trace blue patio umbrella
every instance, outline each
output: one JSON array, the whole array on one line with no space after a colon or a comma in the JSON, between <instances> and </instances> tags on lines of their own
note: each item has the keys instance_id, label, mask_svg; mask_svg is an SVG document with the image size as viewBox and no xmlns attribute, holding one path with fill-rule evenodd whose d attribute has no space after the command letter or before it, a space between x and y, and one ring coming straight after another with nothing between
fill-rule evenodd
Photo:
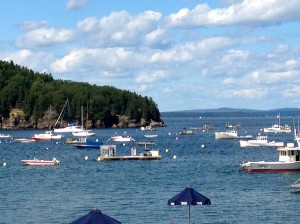
<instances>
[{"instance_id":1,"label":"blue patio umbrella","mask_svg":"<svg viewBox=\"0 0 300 224\"><path fill-rule=\"evenodd\" d=\"M196 191L191 187L188 187L170 199L168 201L168 205L188 205L189 207L189 224L190 222L190 205L210 205L211 203L210 199L208 198Z\"/></svg>"},{"instance_id":2,"label":"blue patio umbrella","mask_svg":"<svg viewBox=\"0 0 300 224\"><path fill-rule=\"evenodd\" d=\"M70 223L71 224L120 224L122 223L104 214L103 214L100 210L94 209L87 214Z\"/></svg>"}]
</instances>

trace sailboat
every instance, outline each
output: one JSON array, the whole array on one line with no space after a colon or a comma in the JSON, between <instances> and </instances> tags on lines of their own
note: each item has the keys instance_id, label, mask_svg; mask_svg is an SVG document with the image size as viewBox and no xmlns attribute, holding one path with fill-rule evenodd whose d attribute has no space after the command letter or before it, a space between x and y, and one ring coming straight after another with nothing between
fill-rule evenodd
<instances>
[{"instance_id":1,"label":"sailboat","mask_svg":"<svg viewBox=\"0 0 300 224\"><path fill-rule=\"evenodd\" d=\"M62 110L55 124L54 125L54 132L57 133L65 133L80 132L84 132L83 126L79 126L75 124L68 124L67 127L61 128L55 128L58 122L59 122L62 115L65 110L67 105L68 105L69 101L67 100L64 105Z\"/></svg>"},{"instance_id":2,"label":"sailboat","mask_svg":"<svg viewBox=\"0 0 300 224\"><path fill-rule=\"evenodd\" d=\"M96 135L96 133L91 131L92 130L83 129L83 107L81 107L81 124L82 130L78 131L73 131L72 134L73 136L78 137L87 137Z\"/></svg>"}]
</instances>

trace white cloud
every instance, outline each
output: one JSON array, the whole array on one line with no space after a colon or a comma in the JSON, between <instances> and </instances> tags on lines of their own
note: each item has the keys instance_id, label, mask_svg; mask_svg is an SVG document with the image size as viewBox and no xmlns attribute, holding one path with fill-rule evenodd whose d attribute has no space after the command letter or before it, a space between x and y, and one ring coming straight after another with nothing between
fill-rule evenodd
<instances>
[{"instance_id":1,"label":"white cloud","mask_svg":"<svg viewBox=\"0 0 300 224\"><path fill-rule=\"evenodd\" d=\"M185 28L207 26L241 25L249 25L251 26L271 24L276 24L288 21L298 20L300 17L299 11L300 7L298 0L283 1L281 0L269 0L265 1L259 0L244 0L242 1L238 1L232 4L227 8L221 8L212 9L206 4L200 4L191 10L185 8L180 10L176 13L171 14L166 20L167 25L173 27L180 27Z\"/></svg>"},{"instance_id":2,"label":"white cloud","mask_svg":"<svg viewBox=\"0 0 300 224\"><path fill-rule=\"evenodd\" d=\"M259 99L264 97L268 92L266 89L261 89L255 88L257 89L252 88L254 89L234 89L226 90L223 96L223 97L228 98L234 98L251 99Z\"/></svg>"},{"instance_id":3,"label":"white cloud","mask_svg":"<svg viewBox=\"0 0 300 224\"><path fill-rule=\"evenodd\" d=\"M47 22L45 21L24 21L23 23L18 26L21 28L21 29L26 31L38 29L46 26L47 24Z\"/></svg>"},{"instance_id":4,"label":"white cloud","mask_svg":"<svg viewBox=\"0 0 300 224\"><path fill-rule=\"evenodd\" d=\"M141 13L136 16L131 16L128 12L124 11L114 12L109 15L98 20L95 17L87 18L79 22L77 26L78 30L83 33L89 40L91 46L135 46L139 45L145 41L144 39L145 35L147 35L157 29L160 20L162 16L161 13L156 12L152 11L145 11Z\"/></svg>"},{"instance_id":5,"label":"white cloud","mask_svg":"<svg viewBox=\"0 0 300 224\"><path fill-rule=\"evenodd\" d=\"M87 1L88 0L68 0L66 4L66 9L71 10L73 10L81 8L86 5Z\"/></svg>"},{"instance_id":6,"label":"white cloud","mask_svg":"<svg viewBox=\"0 0 300 224\"><path fill-rule=\"evenodd\" d=\"M32 30L28 32L24 35L17 39L16 44L19 48L29 48L42 47L60 44L72 41L75 37L75 35L74 31L68 29L60 28L62 29L49 28L51 29L44 28L40 28L38 29Z\"/></svg>"},{"instance_id":7,"label":"white cloud","mask_svg":"<svg viewBox=\"0 0 300 224\"><path fill-rule=\"evenodd\" d=\"M144 74L140 75L136 78L135 82L140 83L152 83L159 80L166 78L168 75L166 71L165 71L159 70L161 71L156 71L152 74Z\"/></svg>"},{"instance_id":8,"label":"white cloud","mask_svg":"<svg viewBox=\"0 0 300 224\"><path fill-rule=\"evenodd\" d=\"M49 68L48 65L51 64L54 59L55 58L51 55L44 52L39 51L35 52L30 50L24 49L19 51L11 53L3 52L0 53L0 58L2 58L2 60L9 61L14 61L14 63L28 67L28 68L38 72L49 72Z\"/></svg>"},{"instance_id":9,"label":"white cloud","mask_svg":"<svg viewBox=\"0 0 300 224\"><path fill-rule=\"evenodd\" d=\"M288 87L284 90L284 96L289 97L296 98L294 97L298 98L300 95L300 91L299 84L295 85L297 84L290 84L286 86Z\"/></svg>"}]
</instances>

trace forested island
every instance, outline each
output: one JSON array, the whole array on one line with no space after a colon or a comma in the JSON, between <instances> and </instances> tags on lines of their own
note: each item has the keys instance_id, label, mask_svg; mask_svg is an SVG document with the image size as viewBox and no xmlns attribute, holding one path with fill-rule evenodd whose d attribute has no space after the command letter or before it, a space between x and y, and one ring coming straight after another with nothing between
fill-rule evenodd
<instances>
[{"instance_id":1,"label":"forested island","mask_svg":"<svg viewBox=\"0 0 300 224\"><path fill-rule=\"evenodd\" d=\"M111 86L99 86L81 82L76 82L68 80L55 80L50 74L34 72L33 70L17 65L12 62L0 61L0 128L52 128L62 111L62 120L58 125L63 128L68 123L74 123L81 124L83 117L86 128L132 127L146 126L151 124L156 126L163 125L158 107L151 97L143 96L131 92L126 90L122 90ZM63 111L64 105L68 102L67 109Z\"/></svg>"}]
</instances>

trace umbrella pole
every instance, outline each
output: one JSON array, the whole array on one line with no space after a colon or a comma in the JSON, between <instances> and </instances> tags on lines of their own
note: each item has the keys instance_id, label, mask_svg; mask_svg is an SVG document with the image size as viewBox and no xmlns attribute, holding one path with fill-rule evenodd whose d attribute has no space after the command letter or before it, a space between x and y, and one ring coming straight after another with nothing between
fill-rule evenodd
<instances>
[{"instance_id":1,"label":"umbrella pole","mask_svg":"<svg viewBox=\"0 0 300 224\"><path fill-rule=\"evenodd\" d=\"M190 204L189 207L189 224L191 224L190 215Z\"/></svg>"}]
</instances>

